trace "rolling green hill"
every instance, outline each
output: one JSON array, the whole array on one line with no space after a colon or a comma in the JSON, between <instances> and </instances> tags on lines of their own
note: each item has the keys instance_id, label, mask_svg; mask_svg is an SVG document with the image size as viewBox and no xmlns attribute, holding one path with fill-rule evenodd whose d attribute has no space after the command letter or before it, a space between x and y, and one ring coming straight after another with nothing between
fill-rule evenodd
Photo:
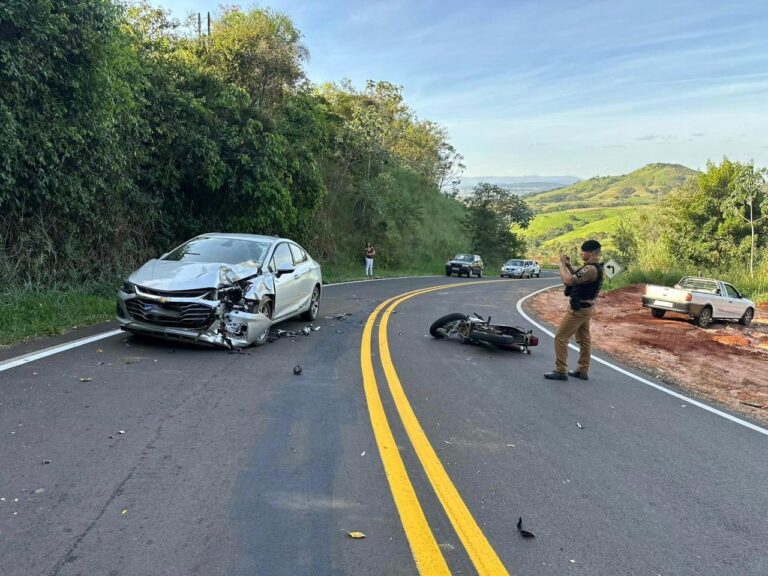
<instances>
[{"instance_id":1,"label":"rolling green hill","mask_svg":"<svg viewBox=\"0 0 768 576\"><path fill-rule=\"evenodd\" d=\"M684 166L673 164L651 164L624 176L595 177L560 189L528 195L525 199L537 214L528 229L519 231L528 242L532 253L545 259L559 253L573 251L586 238L599 238L608 254L613 248L611 237L622 219L629 222L638 214L652 209L659 199L697 172Z\"/></svg>"},{"instance_id":2,"label":"rolling green hill","mask_svg":"<svg viewBox=\"0 0 768 576\"><path fill-rule=\"evenodd\" d=\"M627 175L596 177L559 189L527 195L526 200L537 213L567 210L577 208L600 207L617 207L655 204L659 198L682 183L696 172L684 166L675 164L649 164Z\"/></svg>"}]
</instances>

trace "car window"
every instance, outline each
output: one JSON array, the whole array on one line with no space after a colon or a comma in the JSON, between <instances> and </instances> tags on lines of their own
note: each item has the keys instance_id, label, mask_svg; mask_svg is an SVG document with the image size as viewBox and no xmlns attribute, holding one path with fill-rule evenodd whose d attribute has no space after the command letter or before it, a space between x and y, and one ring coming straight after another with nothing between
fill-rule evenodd
<instances>
[{"instance_id":1,"label":"car window","mask_svg":"<svg viewBox=\"0 0 768 576\"><path fill-rule=\"evenodd\" d=\"M740 295L736 289L732 286L728 284L724 284L725 289L726 291L726 295L729 297L736 298L740 297Z\"/></svg>"},{"instance_id":2,"label":"car window","mask_svg":"<svg viewBox=\"0 0 768 576\"><path fill-rule=\"evenodd\" d=\"M305 262L307 259L307 254L302 248L295 244L289 244L290 248L293 258L294 263L298 265L299 264Z\"/></svg>"},{"instance_id":3,"label":"car window","mask_svg":"<svg viewBox=\"0 0 768 576\"><path fill-rule=\"evenodd\" d=\"M509 266L522 266L523 264L521 260L517 260L509 259L506 264Z\"/></svg>"},{"instance_id":4,"label":"car window","mask_svg":"<svg viewBox=\"0 0 768 576\"><path fill-rule=\"evenodd\" d=\"M223 237L197 237L178 247L165 256L163 260L190 262L236 264L248 263L259 264L263 261L271 243L267 241L258 241Z\"/></svg>"},{"instance_id":5,"label":"car window","mask_svg":"<svg viewBox=\"0 0 768 576\"><path fill-rule=\"evenodd\" d=\"M462 254L457 254L455 258L454 259L455 261L468 262L472 262L473 258L473 256L472 255Z\"/></svg>"},{"instance_id":6,"label":"car window","mask_svg":"<svg viewBox=\"0 0 768 576\"><path fill-rule=\"evenodd\" d=\"M292 267L294 266L294 263L291 251L287 243L283 242L276 247L275 252L273 258L275 270L282 264L286 264Z\"/></svg>"}]
</instances>

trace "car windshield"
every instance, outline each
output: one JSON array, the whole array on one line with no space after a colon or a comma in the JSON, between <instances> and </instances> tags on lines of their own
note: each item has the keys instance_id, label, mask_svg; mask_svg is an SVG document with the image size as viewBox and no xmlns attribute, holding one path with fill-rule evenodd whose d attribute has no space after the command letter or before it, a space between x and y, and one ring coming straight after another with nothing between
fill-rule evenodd
<instances>
[{"instance_id":1,"label":"car windshield","mask_svg":"<svg viewBox=\"0 0 768 576\"><path fill-rule=\"evenodd\" d=\"M464 254L459 254L455 256L454 260L456 261L467 262L471 262L473 261L473 257L472 255Z\"/></svg>"},{"instance_id":2,"label":"car windshield","mask_svg":"<svg viewBox=\"0 0 768 576\"><path fill-rule=\"evenodd\" d=\"M523 265L523 261L521 260L517 260L511 259L506 262L507 267L508 266L521 266Z\"/></svg>"},{"instance_id":3,"label":"car windshield","mask_svg":"<svg viewBox=\"0 0 768 576\"><path fill-rule=\"evenodd\" d=\"M189 241L175 249L164 257L163 260L190 262L220 263L229 264L251 264L256 265L261 264L271 243L266 241L213 237L200 237Z\"/></svg>"}]
</instances>

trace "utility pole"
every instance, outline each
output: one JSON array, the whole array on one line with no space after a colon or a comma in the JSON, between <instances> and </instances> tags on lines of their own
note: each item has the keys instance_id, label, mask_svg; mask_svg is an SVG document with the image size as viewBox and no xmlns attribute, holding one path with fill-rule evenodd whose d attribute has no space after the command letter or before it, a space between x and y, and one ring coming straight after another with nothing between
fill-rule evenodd
<instances>
[{"instance_id":1,"label":"utility pole","mask_svg":"<svg viewBox=\"0 0 768 576\"><path fill-rule=\"evenodd\" d=\"M201 15L198 11L197 18L197 27L198 39L200 39L201 35Z\"/></svg>"},{"instance_id":2,"label":"utility pole","mask_svg":"<svg viewBox=\"0 0 768 576\"><path fill-rule=\"evenodd\" d=\"M209 11L207 14L207 32L209 38L211 34L211 16Z\"/></svg>"}]
</instances>

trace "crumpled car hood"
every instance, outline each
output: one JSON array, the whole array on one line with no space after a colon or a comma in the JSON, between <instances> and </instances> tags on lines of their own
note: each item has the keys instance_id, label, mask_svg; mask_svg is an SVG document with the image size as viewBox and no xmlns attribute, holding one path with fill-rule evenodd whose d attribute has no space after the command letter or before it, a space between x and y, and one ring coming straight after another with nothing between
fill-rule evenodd
<instances>
[{"instance_id":1,"label":"crumpled car hood","mask_svg":"<svg viewBox=\"0 0 768 576\"><path fill-rule=\"evenodd\" d=\"M129 277L128 281L134 284L161 291L174 291L213 288L229 285L241 279L256 275L258 271L258 264L244 264L232 265L217 263L204 263L184 262L154 259L146 263Z\"/></svg>"}]
</instances>

